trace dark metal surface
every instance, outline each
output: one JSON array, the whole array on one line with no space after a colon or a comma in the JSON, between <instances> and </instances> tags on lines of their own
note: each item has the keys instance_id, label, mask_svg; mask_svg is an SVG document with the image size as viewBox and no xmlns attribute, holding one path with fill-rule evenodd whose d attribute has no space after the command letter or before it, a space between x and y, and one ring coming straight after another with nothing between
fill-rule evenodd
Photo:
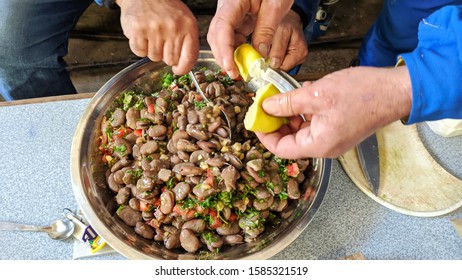
<instances>
[{"instance_id":1,"label":"dark metal surface","mask_svg":"<svg viewBox=\"0 0 462 280\"><path fill-rule=\"evenodd\" d=\"M378 145L376 134L373 134L367 138L357 146L357 150L358 156L360 162L361 168L368 182L371 187L372 192L377 195L379 190L380 176L380 163Z\"/></svg>"}]
</instances>

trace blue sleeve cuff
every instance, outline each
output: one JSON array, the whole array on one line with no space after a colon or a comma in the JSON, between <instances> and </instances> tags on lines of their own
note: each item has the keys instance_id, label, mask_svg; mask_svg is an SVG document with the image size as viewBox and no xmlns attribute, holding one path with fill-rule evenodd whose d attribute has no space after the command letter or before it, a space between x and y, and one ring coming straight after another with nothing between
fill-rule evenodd
<instances>
[{"instance_id":1,"label":"blue sleeve cuff","mask_svg":"<svg viewBox=\"0 0 462 280\"><path fill-rule=\"evenodd\" d=\"M459 18L462 13L462 6L446 6L431 15L419 24L418 38L419 40L417 48L412 52L400 55L406 64L411 78L412 88L412 103L411 112L408 120L408 124L447 118L462 119L462 19Z\"/></svg>"},{"instance_id":2,"label":"blue sleeve cuff","mask_svg":"<svg viewBox=\"0 0 462 280\"><path fill-rule=\"evenodd\" d=\"M94 1L97 5L105 7L109 9L113 9L117 8L117 6L114 0L94 0Z\"/></svg>"}]
</instances>

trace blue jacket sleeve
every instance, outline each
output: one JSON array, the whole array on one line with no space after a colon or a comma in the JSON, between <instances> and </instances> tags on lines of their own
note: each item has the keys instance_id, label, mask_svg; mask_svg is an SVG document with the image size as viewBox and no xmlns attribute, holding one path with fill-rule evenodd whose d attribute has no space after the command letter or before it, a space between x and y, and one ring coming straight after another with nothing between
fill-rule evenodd
<instances>
[{"instance_id":1,"label":"blue jacket sleeve","mask_svg":"<svg viewBox=\"0 0 462 280\"><path fill-rule=\"evenodd\" d=\"M319 0L295 0L291 10L293 10L298 13L303 23L303 29L305 29L314 18L319 4Z\"/></svg>"},{"instance_id":2,"label":"blue jacket sleeve","mask_svg":"<svg viewBox=\"0 0 462 280\"><path fill-rule=\"evenodd\" d=\"M433 13L427 18L421 21L419 25L418 36L418 46L411 52L400 55L407 65L411 80L412 86L412 106L410 115L408 120L408 124L424 121L436 120L446 118L462 119L462 6L446 6Z\"/></svg>"}]
</instances>

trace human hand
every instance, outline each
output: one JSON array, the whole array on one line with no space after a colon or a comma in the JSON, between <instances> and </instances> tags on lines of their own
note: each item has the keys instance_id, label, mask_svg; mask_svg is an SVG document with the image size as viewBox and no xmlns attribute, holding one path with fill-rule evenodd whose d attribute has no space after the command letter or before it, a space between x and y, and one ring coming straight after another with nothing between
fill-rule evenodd
<instances>
[{"instance_id":1,"label":"human hand","mask_svg":"<svg viewBox=\"0 0 462 280\"><path fill-rule=\"evenodd\" d=\"M390 68L355 67L338 71L328 75L313 83L307 82L302 88L283 94L276 95L265 100L262 105L264 110L270 115L291 117L289 123L275 132L266 134L256 133L261 142L269 151L282 158L293 159L297 158L320 157L334 158L340 156L377 130L382 127L409 114L411 108L412 92L410 78L406 67ZM300 115L304 116L308 120L304 123Z\"/></svg>"},{"instance_id":2,"label":"human hand","mask_svg":"<svg viewBox=\"0 0 462 280\"><path fill-rule=\"evenodd\" d=\"M222 0L218 0L217 7L217 11L210 24L208 32L207 39L218 65L227 72L230 77L234 79L239 76L239 72L234 60L233 56L235 48L245 42L247 37L252 33L252 43L262 56L267 57L269 54L273 38L280 23L289 10L293 3L293 0L236 0L230 1Z\"/></svg>"},{"instance_id":3,"label":"human hand","mask_svg":"<svg viewBox=\"0 0 462 280\"><path fill-rule=\"evenodd\" d=\"M295 66L303 63L308 55L308 46L304 34L300 17L296 12L290 10L279 25L274 36L269 56L270 60L270 66L273 68L277 68L288 71Z\"/></svg>"},{"instance_id":4,"label":"human hand","mask_svg":"<svg viewBox=\"0 0 462 280\"><path fill-rule=\"evenodd\" d=\"M159 0L155 1L143 0L116 0L121 10L121 25L125 35L129 40L129 44L131 49L135 55L142 57L146 56L153 61L162 61L171 66L174 73L180 75L187 73L194 65L198 57L199 49L199 33L196 19L187 6L181 0Z\"/></svg>"}]
</instances>

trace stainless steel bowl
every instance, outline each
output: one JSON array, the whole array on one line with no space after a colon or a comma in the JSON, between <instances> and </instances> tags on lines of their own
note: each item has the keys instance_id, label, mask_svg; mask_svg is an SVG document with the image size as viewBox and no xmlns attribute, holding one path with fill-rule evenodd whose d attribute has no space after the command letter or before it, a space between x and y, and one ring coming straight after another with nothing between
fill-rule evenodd
<instances>
[{"instance_id":1,"label":"stainless steel bowl","mask_svg":"<svg viewBox=\"0 0 462 280\"><path fill-rule=\"evenodd\" d=\"M106 83L91 100L78 123L73 140L71 152L71 175L74 193L77 201L86 219L98 233L110 246L123 255L131 259L178 259L203 258L226 259L267 259L281 251L299 236L312 220L324 197L329 181L331 169L331 159L313 159L309 174L305 174L306 178L305 182L301 185L302 199L309 186L316 188L314 199L308 200L300 199L292 215L278 226L273 228L267 228L263 234L254 242L227 248L216 254L186 254L178 250L168 250L160 243L145 239L135 233L133 229L120 220L115 213L117 206L112 192L105 187L105 171L98 149L98 139L101 135L100 126L103 116L110 108L116 97L123 91L136 88L148 91L155 89L158 80L165 72L171 72L171 68L162 63L156 63L143 59L121 71ZM196 68L206 67L215 70L219 69L211 53L207 51L201 51Z\"/></svg>"}]
</instances>

